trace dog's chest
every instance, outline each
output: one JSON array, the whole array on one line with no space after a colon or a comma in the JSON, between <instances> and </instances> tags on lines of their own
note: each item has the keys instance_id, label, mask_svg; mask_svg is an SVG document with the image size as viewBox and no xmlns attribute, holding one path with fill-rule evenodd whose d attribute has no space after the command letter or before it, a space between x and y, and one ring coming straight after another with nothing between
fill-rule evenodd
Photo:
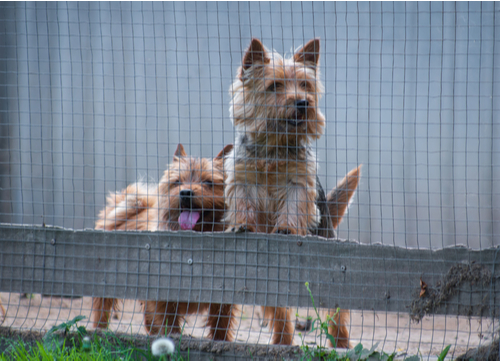
<instances>
[{"instance_id":1,"label":"dog's chest","mask_svg":"<svg viewBox=\"0 0 500 361\"><path fill-rule=\"evenodd\" d=\"M235 177L237 183L242 184L260 186L265 186L271 192L278 188L290 187L297 186L306 188L314 186L316 171L314 163L303 161L266 160L265 160L247 161L235 164Z\"/></svg>"}]
</instances>

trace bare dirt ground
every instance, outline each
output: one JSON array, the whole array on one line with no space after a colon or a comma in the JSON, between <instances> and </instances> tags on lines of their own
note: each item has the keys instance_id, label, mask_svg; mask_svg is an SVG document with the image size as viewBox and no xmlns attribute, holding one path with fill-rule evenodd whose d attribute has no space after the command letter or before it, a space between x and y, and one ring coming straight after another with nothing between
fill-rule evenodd
<instances>
[{"instance_id":1,"label":"bare dirt ground","mask_svg":"<svg viewBox=\"0 0 500 361\"><path fill-rule=\"evenodd\" d=\"M414 355L419 353L423 356L437 356L446 345L452 344L449 356L455 357L469 349L491 342L494 332L498 327L498 321L485 318L471 318L451 316L436 316L426 317L418 324L411 322L408 314L365 311L352 311L350 324L351 344L355 345L361 342L366 349L378 342L378 349L388 353L396 352L401 355L407 354ZM55 297L47 297L37 294L24 297L19 294L0 293L1 300L8 313L0 326L14 330L33 331L47 331L53 326L72 319L80 314L88 317L78 324L92 329L89 319L92 299L87 297L74 299ZM268 345L270 341L270 334L267 327L262 327L260 307L244 306L238 321L236 340L244 343ZM142 316L139 302L126 301L123 311L115 315L109 327L112 331L135 335L146 335L142 323ZM203 315L189 316L183 332L199 339L207 334L203 326ZM304 336L296 332L294 340L295 345L307 345L312 346L326 343L325 339L321 340L315 331ZM300 319L305 319L308 315L313 317L313 310L295 309L291 314L298 314ZM320 316L325 319L323 312Z\"/></svg>"}]
</instances>

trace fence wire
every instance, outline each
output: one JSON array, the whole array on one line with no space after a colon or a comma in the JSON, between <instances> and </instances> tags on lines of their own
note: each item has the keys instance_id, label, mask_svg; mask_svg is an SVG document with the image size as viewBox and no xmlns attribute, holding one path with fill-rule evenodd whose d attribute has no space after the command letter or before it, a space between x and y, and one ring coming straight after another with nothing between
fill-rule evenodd
<instances>
[{"instance_id":1,"label":"fence wire","mask_svg":"<svg viewBox=\"0 0 500 361\"><path fill-rule=\"evenodd\" d=\"M113 331L137 335L165 332L162 327L176 316L189 313L183 332L200 340L204 337L267 345L277 342L273 322L287 318L286 340L300 346L325 344L326 336L304 330L308 317L316 317L304 281L308 281L323 320L329 312L348 332L351 345L377 346L382 351L436 356L450 343L453 357L498 337L497 252L500 241L500 193L493 188L500 178L498 3L374 3L270 2L243 3L4 2L0 4L0 292L2 328L39 332L83 314L85 327L108 326ZM416 324L414 310L426 297L445 309L425 316ZM295 235L333 235L360 243L340 243L330 240L331 250L324 249L324 241ZM253 242L253 233L285 233L261 237L262 243ZM108 305L125 297L122 309L111 311ZM219 323L230 321L233 335L229 337ZM83 238L53 226L83 231ZM242 232L231 236L214 233L233 229ZM205 328L207 312L217 325ZM379 255L376 244L386 246ZM447 295L445 285L455 287Z\"/></svg>"}]
</instances>

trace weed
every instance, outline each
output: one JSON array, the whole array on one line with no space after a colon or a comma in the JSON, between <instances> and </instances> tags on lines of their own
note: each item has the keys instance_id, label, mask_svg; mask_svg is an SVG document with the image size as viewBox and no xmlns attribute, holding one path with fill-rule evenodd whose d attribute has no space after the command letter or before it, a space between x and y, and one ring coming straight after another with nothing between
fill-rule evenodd
<instances>
[{"instance_id":1,"label":"weed","mask_svg":"<svg viewBox=\"0 0 500 361\"><path fill-rule=\"evenodd\" d=\"M306 359L311 358L317 358L324 359L328 355L334 353L336 354L335 350L328 352L327 351L326 345L323 345L323 336L326 336L332 343L335 347L336 342L333 336L328 333L328 327L331 322L335 323L335 320L328 315L327 314L326 321L322 321L319 311L315 305L315 301L309 286L308 281L305 284L312 302L313 308L316 316L315 318L307 317L311 319L311 328L309 333L319 330L319 345L315 347L309 347L308 345L304 345L304 337L302 337L302 344L301 348L305 355ZM339 312L339 308L338 308L335 315ZM303 335L299 333L300 337Z\"/></svg>"},{"instance_id":2,"label":"weed","mask_svg":"<svg viewBox=\"0 0 500 361\"><path fill-rule=\"evenodd\" d=\"M304 345L304 337L302 337L302 344L301 348L304 354L301 358L303 360L310 360L314 359L338 361L371 360L369 361L393 361L396 355L395 353L389 354L376 351L379 343L374 344L371 349L364 348L360 342L357 346L343 354L338 354L335 348L336 343L334 337L328 333L328 327L331 323L335 323L335 318L340 309L338 307L332 319L328 314L325 321L322 321L318 309L316 308L314 298L310 289L308 281L305 285L309 293L316 316L316 317L312 319L312 327L309 333L319 330L319 346L311 347ZM326 346L323 345L323 336L326 336L331 342L334 347L332 350L327 350Z\"/></svg>"},{"instance_id":3,"label":"weed","mask_svg":"<svg viewBox=\"0 0 500 361\"><path fill-rule=\"evenodd\" d=\"M451 345L448 345L440 354L438 357L438 361L444 361L444 360L448 353L451 347Z\"/></svg>"},{"instance_id":4,"label":"weed","mask_svg":"<svg viewBox=\"0 0 500 361\"><path fill-rule=\"evenodd\" d=\"M82 340L87 334L86 328L82 326L78 327L77 323L86 317L81 315L76 317L72 320L52 327L45 335L43 338L43 344L46 348L50 348L59 347L63 346L67 339L67 337L74 328L77 333L71 335L69 339L72 347L76 347L80 344Z\"/></svg>"}]
</instances>

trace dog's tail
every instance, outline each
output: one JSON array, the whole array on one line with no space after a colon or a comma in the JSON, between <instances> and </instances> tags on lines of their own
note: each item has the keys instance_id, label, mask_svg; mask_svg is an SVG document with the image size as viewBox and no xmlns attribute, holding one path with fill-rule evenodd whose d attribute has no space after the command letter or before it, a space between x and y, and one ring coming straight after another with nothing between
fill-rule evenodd
<instances>
[{"instance_id":1,"label":"dog's tail","mask_svg":"<svg viewBox=\"0 0 500 361\"><path fill-rule=\"evenodd\" d=\"M338 183L336 188L333 189L327 196L327 202L333 227L336 229L340 223L358 186L361 173L361 169L362 165L359 165L358 167L352 170L345 176L343 180Z\"/></svg>"},{"instance_id":2,"label":"dog's tail","mask_svg":"<svg viewBox=\"0 0 500 361\"><path fill-rule=\"evenodd\" d=\"M109 231L116 230L152 230L154 227L156 207L157 198L157 191L153 188L144 183L139 182L130 185L122 191L110 194L107 199L107 205L100 213L95 228Z\"/></svg>"}]
</instances>

